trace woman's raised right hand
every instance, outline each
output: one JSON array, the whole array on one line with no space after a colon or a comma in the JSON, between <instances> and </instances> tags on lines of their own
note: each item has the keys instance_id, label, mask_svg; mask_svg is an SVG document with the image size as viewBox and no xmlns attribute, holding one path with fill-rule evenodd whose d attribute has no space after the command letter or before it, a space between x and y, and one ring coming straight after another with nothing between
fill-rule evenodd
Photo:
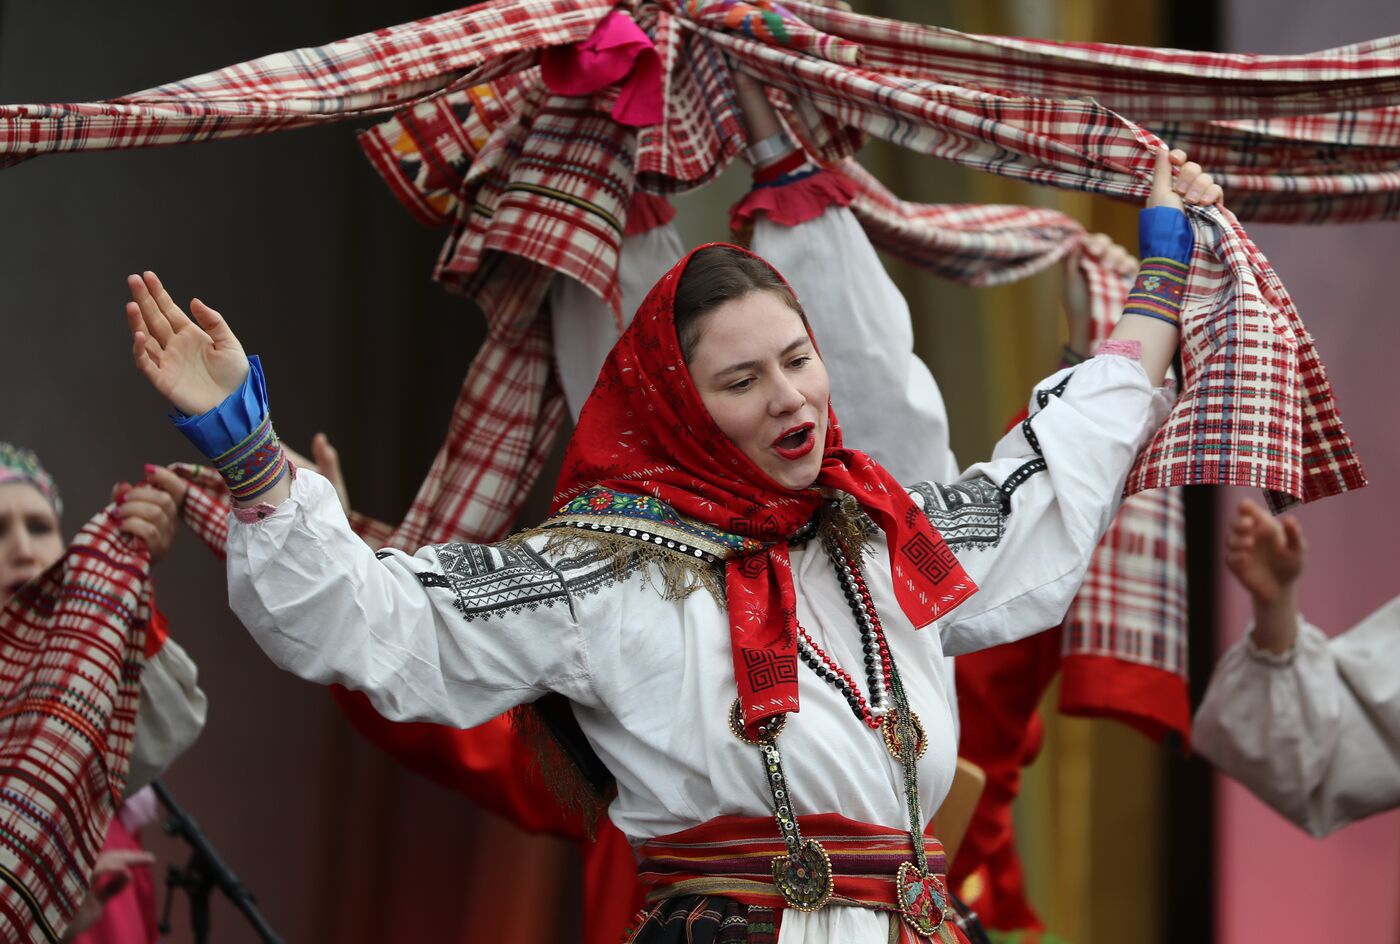
<instances>
[{"instance_id":1,"label":"woman's raised right hand","mask_svg":"<svg viewBox=\"0 0 1400 944\"><path fill-rule=\"evenodd\" d=\"M150 383L179 410L190 415L205 413L215 408L242 384L249 369L248 360L240 343L221 316L196 298L190 304L193 320L173 301L153 271L145 271L142 276L129 275L128 284L133 300L126 305L127 322L133 336L133 354L137 367Z\"/></svg>"}]
</instances>

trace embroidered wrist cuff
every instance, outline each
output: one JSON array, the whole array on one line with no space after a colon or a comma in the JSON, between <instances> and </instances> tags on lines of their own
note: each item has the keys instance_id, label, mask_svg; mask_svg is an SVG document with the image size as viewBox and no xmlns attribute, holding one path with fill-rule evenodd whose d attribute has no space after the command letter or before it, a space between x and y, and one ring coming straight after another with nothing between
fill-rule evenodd
<instances>
[{"instance_id":1,"label":"embroidered wrist cuff","mask_svg":"<svg viewBox=\"0 0 1400 944\"><path fill-rule=\"evenodd\" d=\"M235 519L244 524L256 523L275 513L278 507L268 502L264 501L251 505L243 506L235 505L230 509ZM297 480L298 468L289 458L286 462L286 475L293 481Z\"/></svg>"},{"instance_id":2,"label":"embroidered wrist cuff","mask_svg":"<svg viewBox=\"0 0 1400 944\"><path fill-rule=\"evenodd\" d=\"M850 179L811 165L804 160L796 169L766 180L756 173L753 188L730 209L730 227L736 233L744 231L760 213L779 226L793 227L822 216L828 208L849 206L856 194L856 186Z\"/></svg>"},{"instance_id":3,"label":"embroidered wrist cuff","mask_svg":"<svg viewBox=\"0 0 1400 944\"><path fill-rule=\"evenodd\" d=\"M1256 644L1253 635L1253 628L1252 624L1244 636L1244 643L1246 654L1252 659L1273 668L1284 668L1293 664L1297 654L1300 640L1296 638L1293 645L1283 652L1278 652L1266 649Z\"/></svg>"},{"instance_id":4,"label":"embroidered wrist cuff","mask_svg":"<svg viewBox=\"0 0 1400 944\"><path fill-rule=\"evenodd\" d=\"M780 131L749 146L745 150L745 155L751 165L757 166L785 154L794 149L795 145L789 136L785 131Z\"/></svg>"},{"instance_id":5,"label":"embroidered wrist cuff","mask_svg":"<svg viewBox=\"0 0 1400 944\"><path fill-rule=\"evenodd\" d=\"M1143 260L1135 282L1128 295L1123 313L1154 318L1179 327L1189 266L1172 259L1157 257Z\"/></svg>"},{"instance_id":6,"label":"embroidered wrist cuff","mask_svg":"<svg viewBox=\"0 0 1400 944\"><path fill-rule=\"evenodd\" d=\"M633 193L629 203L624 231L624 236L628 237L642 234L672 221L676 214L676 210L665 197L651 194L636 188Z\"/></svg>"},{"instance_id":7,"label":"embroidered wrist cuff","mask_svg":"<svg viewBox=\"0 0 1400 944\"><path fill-rule=\"evenodd\" d=\"M1141 342L1137 340L1128 340L1109 338L1099 343L1095 350L1095 356L1119 356L1141 361L1142 348Z\"/></svg>"},{"instance_id":8,"label":"embroidered wrist cuff","mask_svg":"<svg viewBox=\"0 0 1400 944\"><path fill-rule=\"evenodd\" d=\"M266 416L247 439L213 461L234 499L240 501L249 501L273 488L288 472L287 459L273 428L270 416Z\"/></svg>"}]
</instances>

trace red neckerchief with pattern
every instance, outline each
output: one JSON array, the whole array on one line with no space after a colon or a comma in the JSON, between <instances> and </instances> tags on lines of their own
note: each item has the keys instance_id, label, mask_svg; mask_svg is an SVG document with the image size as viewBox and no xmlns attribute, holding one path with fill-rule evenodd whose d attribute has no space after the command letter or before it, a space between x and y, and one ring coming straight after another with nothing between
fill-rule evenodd
<instances>
[{"instance_id":1,"label":"red neckerchief with pattern","mask_svg":"<svg viewBox=\"0 0 1400 944\"><path fill-rule=\"evenodd\" d=\"M725 565L732 650L744 724L750 735L765 718L798 710L796 598L786 539L812 519L824 501L820 486L850 493L887 536L896 599L916 629L944 615L978 589L943 540L892 475L866 454L842 447L840 428L831 407L822 466L814 487L793 491L773 482L718 428L706 409L685 365L674 327L674 298L681 275L697 248L658 281L607 358L568 447L554 502L555 510L590 487L600 486L626 493L653 495L685 516L753 541L753 550L732 555Z\"/></svg>"}]
</instances>

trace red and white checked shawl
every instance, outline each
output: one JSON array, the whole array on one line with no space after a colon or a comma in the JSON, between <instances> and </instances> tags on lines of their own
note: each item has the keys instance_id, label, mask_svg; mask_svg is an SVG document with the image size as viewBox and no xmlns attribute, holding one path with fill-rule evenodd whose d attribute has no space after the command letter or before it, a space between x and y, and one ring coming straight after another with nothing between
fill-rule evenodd
<instances>
[{"instance_id":1,"label":"red and white checked shawl","mask_svg":"<svg viewBox=\"0 0 1400 944\"><path fill-rule=\"evenodd\" d=\"M540 307L552 272L569 274L617 305L616 268L628 197L636 185L662 193L701 185L721 172L745 142L723 55L729 55L777 88L794 130L825 163L840 161L869 133L992 173L1135 200L1145 195L1156 136L1114 113L1127 113L1193 148L1230 187L1231 202L1253 219L1382 219L1396 215L1400 185L1400 47L1393 38L1305 56L1239 56L980 36L863 16L804 3L759 7L787 21L764 45L732 31L735 2L622 3L654 37L663 65L667 113L662 124L634 131L606 118L613 91L585 99L552 96L537 77L539 49L585 38L613 4L602 0L499 0L319 47L268 57L105 103L0 108L0 161L60 150L147 146L243 135L397 110L398 115L361 138L375 165L421 220L453 224L437 276L479 300L492 329L462 388L447 442L392 543L402 547L450 537L490 541L506 532L563 416ZM1130 490L1180 483L1254 484L1304 501L1365 483L1310 340L1273 271L1228 210L1196 211L1197 246L1186 313L1186 394L1132 475ZM869 184L853 206L880 247L972 284L993 284L1048 264L1072 248L1078 227L1043 211L1001 208L913 208ZM1126 649L1165 651L1152 639Z\"/></svg>"},{"instance_id":2,"label":"red and white checked shawl","mask_svg":"<svg viewBox=\"0 0 1400 944\"><path fill-rule=\"evenodd\" d=\"M60 562L20 590L0 614L0 824L0 939L34 944L56 941L88 892L90 876L111 819L122 800L134 736L147 623L151 612L147 552L136 549L118 529L109 507L81 528Z\"/></svg>"},{"instance_id":3,"label":"red and white checked shawl","mask_svg":"<svg viewBox=\"0 0 1400 944\"><path fill-rule=\"evenodd\" d=\"M875 18L801 2L757 5L786 22L786 29L759 31L772 45L733 32L733 0L622 3L653 36L662 61L666 108L663 123L635 131L606 116L612 89L588 99L554 97L537 78L540 49L585 38L612 5L604 0L497 0L322 46L267 57L104 103L0 108L0 154L11 160L49 151L144 146L248 134L391 111L442 91L463 93L500 78L500 104L459 190L454 234L439 265L439 277L473 294L486 310L493 332L463 395L495 418L471 457L489 456L482 446L506 439L513 455L471 484L450 459L435 467L424 496L410 520L454 529L480 522L496 533L513 502L511 481L560 413L556 396L516 408L484 387L487 377L512 387L539 386L544 364L537 315L549 271L568 273L617 305L616 267L628 195L638 183L657 192L695 187L722 171L742 144L739 116L723 58L728 55L789 99L793 126L828 164L846 155L865 133L1001 175L1139 201L1147 191L1156 136L1110 108L1163 128L1188 126L1218 147L1216 170L1239 199L1277 218L1386 218L1399 210L1394 109L1400 102L1400 40L1386 39L1305 56L1243 56L987 37ZM1313 499L1365 484L1315 350L1284 288L1230 210L1193 210L1197 246L1185 309L1185 395L1132 474L1130 491L1175 484L1240 483L1269 489L1278 503ZM424 148L428 177L451 168L464 142L449 135ZM411 137L421 109L407 108L398 121ZM441 95L427 106L429 120L445 120ZM1305 146L1316 159L1293 167ZM1255 148L1261 134L1281 146Z\"/></svg>"}]
</instances>

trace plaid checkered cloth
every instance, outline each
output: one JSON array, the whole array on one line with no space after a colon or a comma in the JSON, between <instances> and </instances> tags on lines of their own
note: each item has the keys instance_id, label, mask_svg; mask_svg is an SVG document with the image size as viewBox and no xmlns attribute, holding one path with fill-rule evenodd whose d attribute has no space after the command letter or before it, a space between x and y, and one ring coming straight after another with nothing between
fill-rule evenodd
<instances>
[{"instance_id":1,"label":"plaid checkered cloth","mask_svg":"<svg viewBox=\"0 0 1400 944\"><path fill-rule=\"evenodd\" d=\"M91 874L111 819L122 800L134 734L147 624L151 613L148 556L127 543L108 507L82 527L58 564L22 588L0 612L0 831L0 938L16 942L56 942L87 893Z\"/></svg>"},{"instance_id":2,"label":"plaid checkered cloth","mask_svg":"<svg viewBox=\"0 0 1400 944\"><path fill-rule=\"evenodd\" d=\"M1062 623L1060 709L1066 713L1092 717L1110 717L1128 724L1155 740L1174 730L1189 745L1191 715L1188 683L1187 584L1184 497L1182 488L1163 488L1128 495L1092 558L1083 582ZM1106 340L1123 309L1131 283L1084 254L1076 259L1089 287L1092 343Z\"/></svg>"},{"instance_id":3,"label":"plaid checkered cloth","mask_svg":"<svg viewBox=\"0 0 1400 944\"><path fill-rule=\"evenodd\" d=\"M491 332L462 389L449 436L409 516L390 540L402 547L450 537L490 541L505 532L549 445L563 406L550 384L548 336L541 310L549 276L568 274L616 305L616 270L628 196L635 186L661 193L692 188L717 176L745 143L724 55L731 56L773 86L793 130L817 157L836 165L870 133L989 172L1137 201L1146 193L1155 135L1115 113L1129 114L1195 150L1230 187L1232 203L1254 218L1313 220L1390 218L1396 214L1400 58L1394 38L1291 58L1234 56L978 36L858 15L813 4L642 3L632 11L656 43L665 75L666 117L656 126L625 130L605 118L616 89L582 100L552 96L538 79L538 50L585 38L610 5L582 0L486 3L325 46L276 55L103 104L0 108L0 153L13 160L48 151L141 146L247 134L396 110L395 117L360 136L374 165L420 220L454 227L436 270L441 281L474 296L487 312ZM1185 315L1186 395L1133 474L1130 489L1214 481L1273 489L1276 504L1314 498L1364 484L1310 339L1270 266L1227 210L1194 213L1197 245ZM1073 250L1078 227L1052 213L1022 208L916 208L896 200L867 177L854 208L880 247L971 284L989 284L1032 272ZM1110 648L1175 653L1144 635Z\"/></svg>"},{"instance_id":4,"label":"plaid checkered cloth","mask_svg":"<svg viewBox=\"0 0 1400 944\"><path fill-rule=\"evenodd\" d=\"M856 14L815 4L643 3L634 6L637 21L654 37L662 64L666 110L662 123L633 133L605 118L616 88L588 98L562 99L545 91L535 69L540 49L583 39L611 6L601 0L499 0L323 46L276 55L105 103L64 106L13 106L0 110L0 153L12 159L48 151L149 145L273 131L307 123L404 109L380 138L413 141L417 99L439 96L425 108L441 122L446 104L498 80L496 114L481 118L473 100L456 123L486 129L478 149L470 131L419 144L421 171L438 184L459 177L453 236L439 263L439 277L476 297L486 309L499 354L528 347L549 272L569 274L616 305L616 270L627 196L635 185L658 191L696 187L722 170L744 142L724 56L755 73L791 105L790 122L828 164L846 156L866 133L982 170L1050 185L1140 201L1147 192L1157 135L1124 118L1207 130L1236 164L1212 165L1252 208L1273 206L1277 218L1358 218L1396 214L1393 112L1400 97L1400 44L1393 38L1302 56L1233 56L977 36ZM1191 213L1198 239L1185 315L1186 392L1129 480L1132 491L1175 484L1242 484L1267 488L1276 507L1365 484L1315 349L1280 281L1229 210L1213 208ZM1316 184L1297 204L1299 141L1330 145L1305 176ZM1283 143L1279 148L1246 148L1262 132ZM452 163L471 150L468 169ZM432 492L466 508L440 487ZM1348 112L1353 121L1319 117Z\"/></svg>"},{"instance_id":5,"label":"plaid checkered cloth","mask_svg":"<svg viewBox=\"0 0 1400 944\"><path fill-rule=\"evenodd\" d=\"M412 101L463 85L475 85L521 66L521 55L586 38L612 5L611 0L512 0L480 4L319 46L272 55L108 101L88 104L6 106L0 113L0 154L9 161L51 151L122 149L247 136L395 111Z\"/></svg>"},{"instance_id":6,"label":"plaid checkered cloth","mask_svg":"<svg viewBox=\"0 0 1400 944\"><path fill-rule=\"evenodd\" d=\"M918 204L901 200L859 164L848 158L826 168L854 184L856 192L850 208L875 246L889 254L955 282L978 288L1006 284L1033 275L1073 253L1086 233L1078 222L1057 210L1013 205L973 204ZM1094 320L1115 317L1126 294L1117 290L1121 281L1093 260L1082 256L1081 267L1089 281Z\"/></svg>"},{"instance_id":7,"label":"plaid checkered cloth","mask_svg":"<svg viewBox=\"0 0 1400 944\"><path fill-rule=\"evenodd\" d=\"M223 481L217 470L210 466L181 463L174 463L169 468L190 482L190 486L180 507L181 518L202 543L221 560L226 560L231 498Z\"/></svg>"}]
</instances>

